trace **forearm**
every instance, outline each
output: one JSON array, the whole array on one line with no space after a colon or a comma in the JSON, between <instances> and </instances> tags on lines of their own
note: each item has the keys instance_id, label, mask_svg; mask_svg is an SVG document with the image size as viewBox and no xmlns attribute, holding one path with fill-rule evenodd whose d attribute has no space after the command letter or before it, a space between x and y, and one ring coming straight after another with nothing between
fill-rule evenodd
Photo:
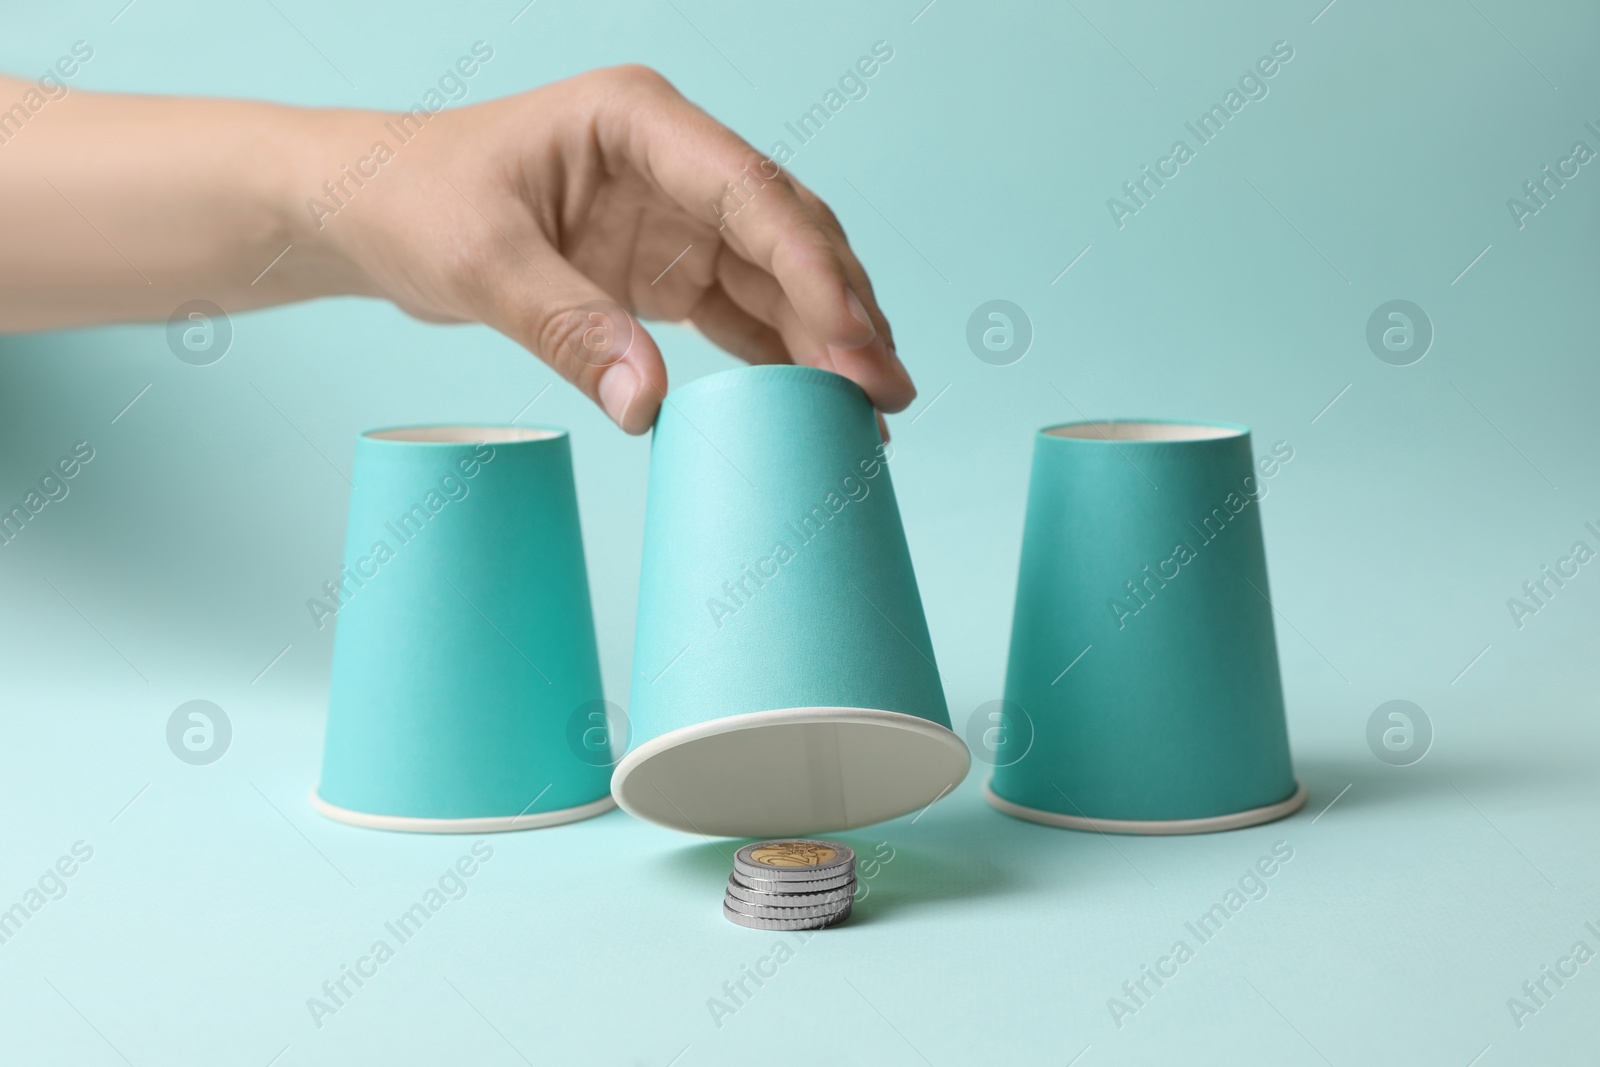
<instances>
[{"instance_id":1,"label":"forearm","mask_svg":"<svg viewBox=\"0 0 1600 1067\"><path fill-rule=\"evenodd\" d=\"M306 223L303 186L313 177L325 136L336 141L349 113L310 111L249 102L160 98L74 92L35 112L25 123L0 123L0 331L24 331L103 322L161 320L186 300L208 299L231 311L360 290L360 280L326 249ZM0 76L0 110L21 99L32 83Z\"/></svg>"}]
</instances>

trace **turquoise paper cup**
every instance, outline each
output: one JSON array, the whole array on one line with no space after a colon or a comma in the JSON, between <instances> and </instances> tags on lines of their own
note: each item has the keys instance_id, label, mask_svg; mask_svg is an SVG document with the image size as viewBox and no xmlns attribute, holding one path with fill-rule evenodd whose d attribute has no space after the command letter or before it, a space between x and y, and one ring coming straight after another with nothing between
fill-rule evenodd
<instances>
[{"instance_id":1,"label":"turquoise paper cup","mask_svg":"<svg viewBox=\"0 0 1600 1067\"><path fill-rule=\"evenodd\" d=\"M324 598L309 605L317 621L337 624L321 780L312 802L324 816L360 826L394 830L476 833L550 826L600 814L614 806L607 789L611 764L570 743L571 726L603 701L568 439L566 431L517 427L436 426L377 430L358 438L343 566Z\"/></svg>"},{"instance_id":2,"label":"turquoise paper cup","mask_svg":"<svg viewBox=\"0 0 1600 1067\"><path fill-rule=\"evenodd\" d=\"M969 766L967 748L953 732L888 469L893 452L880 438L872 405L860 388L841 376L810 368L770 364L700 378L668 395L654 432L630 711L636 746L618 763L611 789L621 808L642 818L689 832L729 836L798 835L859 827L925 807L961 781Z\"/></svg>"},{"instance_id":3,"label":"turquoise paper cup","mask_svg":"<svg viewBox=\"0 0 1600 1067\"><path fill-rule=\"evenodd\" d=\"M1294 453L1284 442L1255 459L1247 427L1228 424L1161 421L1115 421L1050 427L1036 437L1003 708L987 800L1005 814L1059 827L1139 834L1196 833L1247 826L1287 816L1305 804L1306 792L1295 780L1291 763L1259 512L1275 475Z\"/></svg>"}]
</instances>

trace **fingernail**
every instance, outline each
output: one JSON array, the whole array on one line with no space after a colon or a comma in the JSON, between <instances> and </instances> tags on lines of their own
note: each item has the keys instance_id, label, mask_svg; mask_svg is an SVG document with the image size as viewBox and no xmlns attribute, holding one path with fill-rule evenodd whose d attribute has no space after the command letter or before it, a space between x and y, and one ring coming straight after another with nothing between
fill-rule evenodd
<instances>
[{"instance_id":1,"label":"fingernail","mask_svg":"<svg viewBox=\"0 0 1600 1067\"><path fill-rule=\"evenodd\" d=\"M876 335L876 329L869 314L860 300L855 293L847 288L846 293L846 302L852 316L871 331L867 340L870 341L872 337Z\"/></svg>"},{"instance_id":2,"label":"fingernail","mask_svg":"<svg viewBox=\"0 0 1600 1067\"><path fill-rule=\"evenodd\" d=\"M605 370L599 382L598 390L601 407L615 423L625 428L624 419L639 390L639 379L632 367L627 362L618 362Z\"/></svg>"}]
</instances>

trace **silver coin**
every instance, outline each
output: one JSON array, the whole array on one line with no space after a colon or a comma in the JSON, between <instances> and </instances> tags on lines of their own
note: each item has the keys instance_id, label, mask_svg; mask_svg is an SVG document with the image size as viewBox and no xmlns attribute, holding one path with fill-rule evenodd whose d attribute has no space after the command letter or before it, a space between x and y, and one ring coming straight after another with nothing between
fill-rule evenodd
<instances>
[{"instance_id":1,"label":"silver coin","mask_svg":"<svg viewBox=\"0 0 1600 1067\"><path fill-rule=\"evenodd\" d=\"M850 908L846 907L843 911L831 918L820 918L799 920L791 919L774 919L744 914L731 909L725 900L722 910L725 918L734 923L751 929L784 931L822 929L844 922L850 915Z\"/></svg>"},{"instance_id":2,"label":"silver coin","mask_svg":"<svg viewBox=\"0 0 1600 1067\"><path fill-rule=\"evenodd\" d=\"M774 919L802 920L811 919L832 920L852 906L849 900L822 905L807 905L797 906L750 903L727 894L724 901L725 908L743 915Z\"/></svg>"},{"instance_id":3,"label":"silver coin","mask_svg":"<svg viewBox=\"0 0 1600 1067\"><path fill-rule=\"evenodd\" d=\"M735 869L744 876L772 881L805 881L854 871L855 854L848 846L832 841L800 839L777 839L748 845L738 850L734 858Z\"/></svg>"},{"instance_id":4,"label":"silver coin","mask_svg":"<svg viewBox=\"0 0 1600 1067\"><path fill-rule=\"evenodd\" d=\"M736 876L730 875L727 890L727 896L750 904L787 907L798 907L832 905L852 899L856 888L855 880L833 889L814 892L775 892L749 888L738 880Z\"/></svg>"},{"instance_id":5,"label":"silver coin","mask_svg":"<svg viewBox=\"0 0 1600 1067\"><path fill-rule=\"evenodd\" d=\"M772 893L808 893L821 892L852 884L856 878L854 870L848 870L829 877L797 881L780 881L754 877L735 871L730 877L745 888L759 892Z\"/></svg>"}]
</instances>

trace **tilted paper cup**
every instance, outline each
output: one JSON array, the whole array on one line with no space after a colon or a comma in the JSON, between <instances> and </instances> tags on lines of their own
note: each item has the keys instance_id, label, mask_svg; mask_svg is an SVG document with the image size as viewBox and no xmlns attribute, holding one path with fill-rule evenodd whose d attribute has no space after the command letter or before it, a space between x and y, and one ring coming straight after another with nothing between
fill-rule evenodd
<instances>
[{"instance_id":1,"label":"tilted paper cup","mask_svg":"<svg viewBox=\"0 0 1600 1067\"><path fill-rule=\"evenodd\" d=\"M654 432L630 711L636 746L618 765L611 788L620 806L637 816L687 831L711 835L779 836L846 829L891 818L926 806L964 778L970 758L952 730L889 473L891 450L881 441L871 403L855 384L828 371L774 364L704 377L668 395Z\"/></svg>"},{"instance_id":2,"label":"tilted paper cup","mask_svg":"<svg viewBox=\"0 0 1600 1067\"><path fill-rule=\"evenodd\" d=\"M337 626L322 775L312 803L329 818L380 829L470 833L540 827L584 818L610 809L610 759L592 759L571 742L572 726L594 708L604 708L567 433L563 431L514 427L441 426L372 431L358 439L343 569L323 609L335 608Z\"/></svg>"},{"instance_id":3,"label":"tilted paper cup","mask_svg":"<svg viewBox=\"0 0 1600 1067\"><path fill-rule=\"evenodd\" d=\"M1250 825L1289 815L1306 801L1291 765L1259 513L1274 477L1294 451L1283 443L1256 460L1247 428L1228 424L1132 421L1072 424L1044 430L1036 437L1000 736L1019 751L998 753L987 799L1006 814L1056 826L1144 834L1193 833Z\"/></svg>"}]
</instances>

